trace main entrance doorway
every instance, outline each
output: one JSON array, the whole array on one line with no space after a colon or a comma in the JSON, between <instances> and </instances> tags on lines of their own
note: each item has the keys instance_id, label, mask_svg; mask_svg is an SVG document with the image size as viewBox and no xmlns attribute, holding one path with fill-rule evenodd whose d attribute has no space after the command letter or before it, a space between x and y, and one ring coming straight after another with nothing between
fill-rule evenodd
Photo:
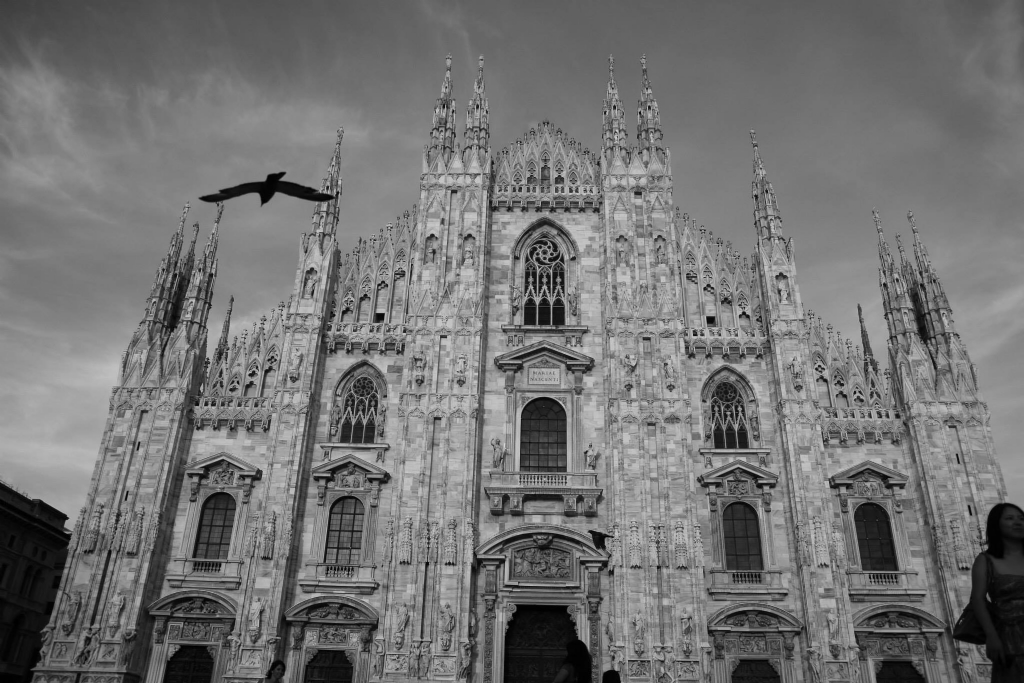
<instances>
[{"instance_id":1,"label":"main entrance doorway","mask_svg":"<svg viewBox=\"0 0 1024 683\"><path fill-rule=\"evenodd\" d=\"M165 683L211 683L214 667L214 661L206 646L188 645L182 645L168 661L164 678Z\"/></svg>"},{"instance_id":2,"label":"main entrance doorway","mask_svg":"<svg viewBox=\"0 0 1024 683\"><path fill-rule=\"evenodd\" d=\"M353 668L346 653L340 650L321 650L310 660L305 669L304 683L351 683L353 676Z\"/></svg>"},{"instance_id":3,"label":"main entrance doorway","mask_svg":"<svg viewBox=\"0 0 1024 683\"><path fill-rule=\"evenodd\" d=\"M732 683L781 683L781 679L779 674L771 665L767 660L742 660L736 667L732 674Z\"/></svg>"},{"instance_id":4,"label":"main entrance doorway","mask_svg":"<svg viewBox=\"0 0 1024 683\"><path fill-rule=\"evenodd\" d=\"M926 679L920 674L910 662L906 661L893 660L883 661L881 667L876 674L876 683L926 683Z\"/></svg>"},{"instance_id":5,"label":"main entrance doorway","mask_svg":"<svg viewBox=\"0 0 1024 683\"><path fill-rule=\"evenodd\" d=\"M551 683L566 657L566 644L578 636L565 606L542 606L518 605L507 632L505 642L505 656L504 683Z\"/></svg>"}]
</instances>

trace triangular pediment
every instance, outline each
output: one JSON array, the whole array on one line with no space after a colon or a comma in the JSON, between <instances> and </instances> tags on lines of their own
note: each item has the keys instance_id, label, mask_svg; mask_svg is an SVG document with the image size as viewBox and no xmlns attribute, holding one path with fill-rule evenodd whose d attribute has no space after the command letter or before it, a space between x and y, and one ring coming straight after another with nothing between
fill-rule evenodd
<instances>
[{"instance_id":1,"label":"triangular pediment","mask_svg":"<svg viewBox=\"0 0 1024 683\"><path fill-rule=\"evenodd\" d=\"M855 482L867 479L876 479L882 481L888 487L905 487L909 477L904 474L871 461L865 461L832 476L829 480L832 487L845 487L853 485Z\"/></svg>"},{"instance_id":2,"label":"triangular pediment","mask_svg":"<svg viewBox=\"0 0 1024 683\"><path fill-rule=\"evenodd\" d=\"M494 361L496 366L503 371L516 371L521 369L526 362L543 357L565 366L572 371L587 371L592 368L595 362L593 358L547 340L542 340L508 353L497 356Z\"/></svg>"},{"instance_id":3,"label":"triangular pediment","mask_svg":"<svg viewBox=\"0 0 1024 683\"><path fill-rule=\"evenodd\" d=\"M347 454L337 459L322 463L312 469L312 477L316 480L331 480L337 482L346 482L350 484L349 488L363 488L363 482L385 482L391 477L388 471L366 461L354 454Z\"/></svg>"},{"instance_id":4,"label":"triangular pediment","mask_svg":"<svg viewBox=\"0 0 1024 683\"><path fill-rule=\"evenodd\" d=\"M763 468L744 461L736 460L698 477L698 482L705 487L710 485L719 486L724 485L728 480L741 479L747 479L755 482L757 486L776 486L778 479L778 475Z\"/></svg>"},{"instance_id":5,"label":"triangular pediment","mask_svg":"<svg viewBox=\"0 0 1024 683\"><path fill-rule=\"evenodd\" d=\"M192 462L186 472L186 476L193 477L217 478L222 481L235 483L242 479L247 479L252 481L261 479L263 473L259 468L245 460L229 453L223 452Z\"/></svg>"}]
</instances>

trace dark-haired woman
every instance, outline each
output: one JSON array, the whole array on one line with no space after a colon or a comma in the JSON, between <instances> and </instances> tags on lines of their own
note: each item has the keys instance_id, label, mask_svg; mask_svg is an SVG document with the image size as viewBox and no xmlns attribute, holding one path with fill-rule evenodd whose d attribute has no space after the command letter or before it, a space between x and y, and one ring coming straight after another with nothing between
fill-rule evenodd
<instances>
[{"instance_id":1,"label":"dark-haired woman","mask_svg":"<svg viewBox=\"0 0 1024 683\"><path fill-rule=\"evenodd\" d=\"M591 656L585 644L576 638L566 644L567 656L552 683L589 683L591 675Z\"/></svg>"},{"instance_id":2,"label":"dark-haired woman","mask_svg":"<svg viewBox=\"0 0 1024 683\"><path fill-rule=\"evenodd\" d=\"M278 659L272 662L266 676L266 683L280 683L283 679L286 669L285 661Z\"/></svg>"},{"instance_id":3,"label":"dark-haired woman","mask_svg":"<svg viewBox=\"0 0 1024 683\"><path fill-rule=\"evenodd\" d=\"M986 634L986 654L993 663L991 683L1019 683L1024 680L1024 510L1014 504L1002 503L993 507L988 516L986 530L987 549L976 558L972 571L972 589L971 602L974 612ZM991 614L986 605L986 592L994 608Z\"/></svg>"}]
</instances>

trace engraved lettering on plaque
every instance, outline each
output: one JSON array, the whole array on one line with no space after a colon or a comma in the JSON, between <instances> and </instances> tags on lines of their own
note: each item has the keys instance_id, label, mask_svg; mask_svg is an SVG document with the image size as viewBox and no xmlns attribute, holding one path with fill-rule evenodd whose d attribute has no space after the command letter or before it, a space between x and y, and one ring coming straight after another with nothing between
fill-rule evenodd
<instances>
[{"instance_id":1,"label":"engraved lettering on plaque","mask_svg":"<svg viewBox=\"0 0 1024 683\"><path fill-rule=\"evenodd\" d=\"M528 384L553 385L558 386L561 382L561 373L559 368L533 367L528 369Z\"/></svg>"}]
</instances>

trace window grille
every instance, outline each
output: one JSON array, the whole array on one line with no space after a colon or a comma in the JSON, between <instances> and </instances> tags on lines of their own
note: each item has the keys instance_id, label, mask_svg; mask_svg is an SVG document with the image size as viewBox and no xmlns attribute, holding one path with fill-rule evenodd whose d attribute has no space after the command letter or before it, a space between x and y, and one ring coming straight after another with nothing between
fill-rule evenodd
<instances>
[{"instance_id":1,"label":"window grille","mask_svg":"<svg viewBox=\"0 0 1024 683\"><path fill-rule=\"evenodd\" d=\"M898 571L892 533L888 513L880 506L873 503L864 503L857 508L854 516L862 569L866 571Z\"/></svg>"},{"instance_id":2,"label":"window grille","mask_svg":"<svg viewBox=\"0 0 1024 683\"><path fill-rule=\"evenodd\" d=\"M749 504L736 502L726 506L723 516L723 527L726 569L733 571L763 571L763 563L761 543L757 513Z\"/></svg>"},{"instance_id":3,"label":"window grille","mask_svg":"<svg viewBox=\"0 0 1024 683\"><path fill-rule=\"evenodd\" d=\"M358 499L351 497L343 497L332 506L329 519L324 563L328 564L349 565L359 564L362 545L362 535L364 515L364 507Z\"/></svg>"},{"instance_id":4,"label":"window grille","mask_svg":"<svg viewBox=\"0 0 1024 683\"><path fill-rule=\"evenodd\" d=\"M544 398L531 401L523 410L521 424L521 447L520 470L532 472L567 472L567 419L565 409L556 401Z\"/></svg>"},{"instance_id":5,"label":"window grille","mask_svg":"<svg viewBox=\"0 0 1024 683\"><path fill-rule=\"evenodd\" d=\"M228 493L218 493L209 497L204 504L201 514L193 557L201 559L214 560L225 560L228 556L236 508L234 498Z\"/></svg>"},{"instance_id":6,"label":"window grille","mask_svg":"<svg viewBox=\"0 0 1024 683\"><path fill-rule=\"evenodd\" d=\"M524 295L524 325L551 326L566 325L565 289L566 271L565 258L555 241L548 238L542 238L533 243L528 249L525 270Z\"/></svg>"}]
</instances>

